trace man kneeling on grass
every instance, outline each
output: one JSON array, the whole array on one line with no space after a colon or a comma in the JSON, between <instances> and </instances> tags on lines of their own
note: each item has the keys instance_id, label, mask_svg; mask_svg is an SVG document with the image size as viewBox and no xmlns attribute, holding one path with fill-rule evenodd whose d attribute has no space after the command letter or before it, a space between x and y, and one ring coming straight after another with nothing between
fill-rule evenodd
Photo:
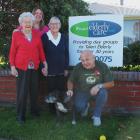
<instances>
[{"instance_id":1,"label":"man kneeling on grass","mask_svg":"<svg viewBox=\"0 0 140 140\"><path fill-rule=\"evenodd\" d=\"M106 90L114 86L114 83L113 78L107 65L104 63L100 61L95 60L95 55L91 52L93 51L85 50L81 52L80 57L81 62L75 66L75 67L68 80L67 89L68 87L67 95L69 96L73 96L74 102L74 108L72 124L76 124L75 116L76 112L80 112L81 114L81 116L86 116L88 111L89 105L89 99L95 99L95 106L94 111L92 117L94 126L100 126L101 124L101 113L104 106L107 100L107 97L108 91Z\"/></svg>"}]
</instances>

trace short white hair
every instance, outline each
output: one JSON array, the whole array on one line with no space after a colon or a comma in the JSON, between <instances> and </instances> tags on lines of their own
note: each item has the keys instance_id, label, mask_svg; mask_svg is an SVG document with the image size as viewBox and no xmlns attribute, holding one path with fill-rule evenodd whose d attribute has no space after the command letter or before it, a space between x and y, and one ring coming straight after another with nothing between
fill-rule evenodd
<instances>
[{"instance_id":1,"label":"short white hair","mask_svg":"<svg viewBox=\"0 0 140 140\"><path fill-rule=\"evenodd\" d=\"M23 20L23 18L28 17L30 17L33 23L35 20L35 19L34 15L30 12L24 12L21 14L20 15L18 19L20 25L21 24Z\"/></svg>"},{"instance_id":2,"label":"short white hair","mask_svg":"<svg viewBox=\"0 0 140 140\"><path fill-rule=\"evenodd\" d=\"M95 58L95 54L90 50L83 50L80 54L80 59L82 56L86 56Z\"/></svg>"},{"instance_id":3,"label":"short white hair","mask_svg":"<svg viewBox=\"0 0 140 140\"><path fill-rule=\"evenodd\" d=\"M55 16L53 17L51 17L50 21L49 19L49 24L53 21L57 21L60 25L61 28L61 22L59 18Z\"/></svg>"}]
</instances>

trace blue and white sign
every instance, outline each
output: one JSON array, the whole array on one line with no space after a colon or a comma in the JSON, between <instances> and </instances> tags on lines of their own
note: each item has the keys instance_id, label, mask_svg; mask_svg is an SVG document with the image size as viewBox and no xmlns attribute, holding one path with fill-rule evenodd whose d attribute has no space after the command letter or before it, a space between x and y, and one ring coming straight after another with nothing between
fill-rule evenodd
<instances>
[{"instance_id":1,"label":"blue and white sign","mask_svg":"<svg viewBox=\"0 0 140 140\"><path fill-rule=\"evenodd\" d=\"M122 66L123 64L123 16L110 14L112 15L104 15L86 16L82 16L70 17L69 20L69 47L70 65L72 66L76 65L79 61L80 52L87 49L92 50L95 55L96 55L96 59L104 62L109 66Z\"/></svg>"}]
</instances>

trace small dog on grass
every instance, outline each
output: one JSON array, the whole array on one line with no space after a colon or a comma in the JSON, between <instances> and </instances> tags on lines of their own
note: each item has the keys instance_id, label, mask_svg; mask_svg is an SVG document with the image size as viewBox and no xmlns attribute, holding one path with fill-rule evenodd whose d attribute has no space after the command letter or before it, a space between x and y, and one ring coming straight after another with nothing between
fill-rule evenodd
<instances>
[{"instance_id":1,"label":"small dog on grass","mask_svg":"<svg viewBox=\"0 0 140 140\"><path fill-rule=\"evenodd\" d=\"M56 115L57 115L57 119L60 120L63 115L64 114L68 112L68 110L65 106L67 105L65 105L66 101L65 97L65 93L63 93L57 90L54 90L54 91L48 94L49 95L45 97L45 102L49 104L49 105L55 107L51 109L55 109Z\"/></svg>"}]
</instances>

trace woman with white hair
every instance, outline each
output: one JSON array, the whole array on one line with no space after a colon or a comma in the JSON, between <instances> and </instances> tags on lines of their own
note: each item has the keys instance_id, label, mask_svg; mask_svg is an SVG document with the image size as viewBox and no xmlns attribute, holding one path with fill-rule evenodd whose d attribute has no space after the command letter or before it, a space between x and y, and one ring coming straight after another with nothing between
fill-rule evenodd
<instances>
[{"instance_id":1,"label":"woman with white hair","mask_svg":"<svg viewBox=\"0 0 140 140\"><path fill-rule=\"evenodd\" d=\"M50 93L57 90L61 94L58 96L62 96L63 99L63 94L65 90L66 86L65 84L66 78L68 74L69 55L68 50L68 41L67 36L63 35L65 34L60 33L61 23L59 18L57 17L52 17L50 20L48 25L50 30L42 35L42 40L45 54L47 57L48 70L47 83L48 93ZM49 109L52 111L55 109L53 108Z\"/></svg>"},{"instance_id":2,"label":"woman with white hair","mask_svg":"<svg viewBox=\"0 0 140 140\"><path fill-rule=\"evenodd\" d=\"M34 17L34 19L33 28L39 32L40 34L41 37L43 33L48 32L49 29L47 25L44 25L44 14L42 9L38 7L37 7L33 9L32 13ZM19 26L13 31L17 31L22 29L21 28L23 27Z\"/></svg>"},{"instance_id":3,"label":"woman with white hair","mask_svg":"<svg viewBox=\"0 0 140 140\"><path fill-rule=\"evenodd\" d=\"M47 65L44 52L43 50L42 43L40 36L40 35L37 30L32 29L34 20L35 20L34 16L29 12L23 12L19 17L19 23L21 27L21 30L18 30L13 32L11 45L9 59L10 59L11 73L12 75L16 77L17 81L17 121L21 124L25 122L26 109L28 93L30 97L31 113L34 117L39 115L37 102L38 96L38 70L40 62L42 62L44 67L42 69L43 74L47 76Z\"/></svg>"}]
</instances>

